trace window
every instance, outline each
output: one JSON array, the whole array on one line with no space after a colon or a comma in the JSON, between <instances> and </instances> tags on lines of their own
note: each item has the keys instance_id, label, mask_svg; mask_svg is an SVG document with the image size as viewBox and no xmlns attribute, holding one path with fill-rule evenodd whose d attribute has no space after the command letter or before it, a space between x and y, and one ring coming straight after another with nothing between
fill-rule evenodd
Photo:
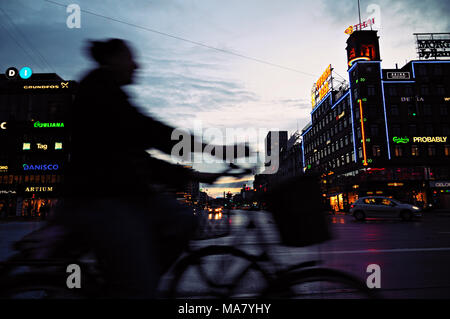
<instances>
[{"instance_id":1,"label":"window","mask_svg":"<svg viewBox=\"0 0 450 319\"><path fill-rule=\"evenodd\" d=\"M389 91L388 91L390 96L397 96L397 88L392 86L390 88L389 86Z\"/></svg>"},{"instance_id":2,"label":"window","mask_svg":"<svg viewBox=\"0 0 450 319\"><path fill-rule=\"evenodd\" d=\"M401 157L403 155L402 148L401 146L395 146L394 149L394 155L397 157Z\"/></svg>"},{"instance_id":3,"label":"window","mask_svg":"<svg viewBox=\"0 0 450 319\"><path fill-rule=\"evenodd\" d=\"M385 206L394 206L393 202L390 200L386 198L383 198L379 199L378 203Z\"/></svg>"},{"instance_id":4,"label":"window","mask_svg":"<svg viewBox=\"0 0 450 319\"><path fill-rule=\"evenodd\" d=\"M411 116L416 116L417 114L417 109L416 105L409 104L408 107L408 115Z\"/></svg>"},{"instance_id":5,"label":"window","mask_svg":"<svg viewBox=\"0 0 450 319\"><path fill-rule=\"evenodd\" d=\"M413 88L411 86L407 86L405 89L405 95L408 96L412 96L413 94Z\"/></svg>"},{"instance_id":6,"label":"window","mask_svg":"<svg viewBox=\"0 0 450 319\"><path fill-rule=\"evenodd\" d=\"M367 87L368 96L374 96L376 94L375 87L372 85L371 85Z\"/></svg>"},{"instance_id":7,"label":"window","mask_svg":"<svg viewBox=\"0 0 450 319\"><path fill-rule=\"evenodd\" d=\"M432 115L432 108L430 104L424 104L423 109L423 113L424 115L428 115L428 116Z\"/></svg>"},{"instance_id":8,"label":"window","mask_svg":"<svg viewBox=\"0 0 450 319\"><path fill-rule=\"evenodd\" d=\"M440 107L440 115L445 116L449 115L448 114L448 108L445 104L441 104Z\"/></svg>"},{"instance_id":9,"label":"window","mask_svg":"<svg viewBox=\"0 0 450 319\"><path fill-rule=\"evenodd\" d=\"M419 149L417 145L412 145L411 148L411 155L417 157L415 156L419 156Z\"/></svg>"},{"instance_id":10,"label":"window","mask_svg":"<svg viewBox=\"0 0 450 319\"><path fill-rule=\"evenodd\" d=\"M401 134L401 129L400 125L396 124L394 125L392 125L392 132L393 136L400 136Z\"/></svg>"},{"instance_id":11,"label":"window","mask_svg":"<svg viewBox=\"0 0 450 319\"><path fill-rule=\"evenodd\" d=\"M422 76L426 75L426 69L425 65L419 65L418 68L418 74Z\"/></svg>"},{"instance_id":12,"label":"window","mask_svg":"<svg viewBox=\"0 0 450 319\"><path fill-rule=\"evenodd\" d=\"M446 156L450 156L450 145L445 145L444 150L445 157Z\"/></svg>"},{"instance_id":13,"label":"window","mask_svg":"<svg viewBox=\"0 0 450 319\"><path fill-rule=\"evenodd\" d=\"M445 135L450 135L450 129L448 124L442 124L441 126L442 130L442 134Z\"/></svg>"},{"instance_id":14,"label":"window","mask_svg":"<svg viewBox=\"0 0 450 319\"><path fill-rule=\"evenodd\" d=\"M444 96L445 94L445 89L443 85L438 85L436 89L437 91L437 95L441 95Z\"/></svg>"},{"instance_id":15,"label":"window","mask_svg":"<svg viewBox=\"0 0 450 319\"><path fill-rule=\"evenodd\" d=\"M422 95L429 95L429 87L426 85L422 85L420 89L421 96Z\"/></svg>"},{"instance_id":16,"label":"window","mask_svg":"<svg viewBox=\"0 0 450 319\"><path fill-rule=\"evenodd\" d=\"M375 198L365 198L364 201L365 204L374 205L376 203Z\"/></svg>"},{"instance_id":17,"label":"window","mask_svg":"<svg viewBox=\"0 0 450 319\"><path fill-rule=\"evenodd\" d=\"M413 136L417 134L417 125L415 124L410 124L409 126L408 124L409 135L412 135Z\"/></svg>"},{"instance_id":18,"label":"window","mask_svg":"<svg viewBox=\"0 0 450 319\"><path fill-rule=\"evenodd\" d=\"M425 134L429 136L431 136L435 133L433 133L433 128L432 124L426 124L425 127Z\"/></svg>"},{"instance_id":19,"label":"window","mask_svg":"<svg viewBox=\"0 0 450 319\"><path fill-rule=\"evenodd\" d=\"M357 130L357 138L360 139L362 138L361 129L361 127L358 127Z\"/></svg>"},{"instance_id":20,"label":"window","mask_svg":"<svg viewBox=\"0 0 450 319\"><path fill-rule=\"evenodd\" d=\"M358 156L361 160L363 157L363 151L361 147L359 147L358 150Z\"/></svg>"},{"instance_id":21,"label":"window","mask_svg":"<svg viewBox=\"0 0 450 319\"><path fill-rule=\"evenodd\" d=\"M399 114L399 112L398 105L393 105L390 107L391 115L394 116L398 116Z\"/></svg>"},{"instance_id":22,"label":"window","mask_svg":"<svg viewBox=\"0 0 450 319\"><path fill-rule=\"evenodd\" d=\"M378 136L379 134L379 129L378 125L371 125L370 127L370 131L372 136Z\"/></svg>"},{"instance_id":23,"label":"window","mask_svg":"<svg viewBox=\"0 0 450 319\"><path fill-rule=\"evenodd\" d=\"M378 145L374 145L372 148L374 158L375 157L380 157L381 155L380 147Z\"/></svg>"},{"instance_id":24,"label":"window","mask_svg":"<svg viewBox=\"0 0 450 319\"><path fill-rule=\"evenodd\" d=\"M428 156L435 156L436 154L436 147L433 145L429 145L428 148Z\"/></svg>"}]
</instances>

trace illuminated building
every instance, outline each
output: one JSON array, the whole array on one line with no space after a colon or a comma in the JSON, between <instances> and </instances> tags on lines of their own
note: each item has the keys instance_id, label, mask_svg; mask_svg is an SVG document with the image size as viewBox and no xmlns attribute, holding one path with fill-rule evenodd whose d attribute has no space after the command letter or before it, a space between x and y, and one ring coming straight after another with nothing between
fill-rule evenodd
<instances>
[{"instance_id":1,"label":"illuminated building","mask_svg":"<svg viewBox=\"0 0 450 319\"><path fill-rule=\"evenodd\" d=\"M68 118L68 112L72 103L76 87L76 83L72 81L65 81L55 74L34 74L28 79L7 79L4 74L0 75L0 169L0 193L0 207L6 207L9 216L43 216L60 196L61 187L64 178L64 168L69 156L68 150L69 136L65 123Z\"/></svg>"},{"instance_id":2,"label":"illuminated building","mask_svg":"<svg viewBox=\"0 0 450 319\"><path fill-rule=\"evenodd\" d=\"M307 173L317 173L322 176L322 184L324 192L335 210L345 210L358 196L373 195L381 195L392 196L400 200L422 204L431 204L446 208L450 208L450 164L450 116L450 60L415 60L409 62L401 68L389 69L382 69L377 35L377 31L356 31L351 34L347 42L348 85L330 85L328 92L320 92L321 98L314 100L311 115L311 123L302 131L303 145L303 170ZM328 81L332 84L333 72Z\"/></svg>"}]
</instances>

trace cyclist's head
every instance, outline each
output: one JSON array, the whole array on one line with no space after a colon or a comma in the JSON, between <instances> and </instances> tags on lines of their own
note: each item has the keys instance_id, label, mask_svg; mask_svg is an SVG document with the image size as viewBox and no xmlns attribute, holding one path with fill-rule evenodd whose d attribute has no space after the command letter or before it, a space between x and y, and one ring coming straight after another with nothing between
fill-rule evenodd
<instances>
[{"instance_id":1,"label":"cyclist's head","mask_svg":"<svg viewBox=\"0 0 450 319\"><path fill-rule=\"evenodd\" d=\"M133 75L138 66L134 60L132 51L129 46L124 40L118 39L110 39L105 41L91 41L88 49L90 55L101 67L105 67L109 69L113 72L116 81L121 85L129 84L133 82Z\"/></svg>"}]
</instances>

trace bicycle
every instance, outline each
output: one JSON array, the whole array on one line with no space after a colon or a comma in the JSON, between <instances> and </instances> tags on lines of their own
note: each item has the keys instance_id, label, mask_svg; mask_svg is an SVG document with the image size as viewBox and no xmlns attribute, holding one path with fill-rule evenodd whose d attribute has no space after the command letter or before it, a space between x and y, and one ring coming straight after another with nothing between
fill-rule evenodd
<instances>
[{"instance_id":1,"label":"bicycle","mask_svg":"<svg viewBox=\"0 0 450 319\"><path fill-rule=\"evenodd\" d=\"M38 299L43 298L95 298L108 295L108 284L102 274L102 270L87 242L79 242L80 238L74 238L75 234L70 234L60 225L47 224L46 226L16 242L13 247L16 253L6 261L0 263L0 298ZM76 264L83 270L81 278L81 285L83 289L68 289L67 284L67 279L69 275L67 271L67 265ZM203 174L201 178L211 181L223 176L238 177L249 173L250 169L242 169L238 172L231 172L240 168L231 163L229 168L221 173L213 174Z\"/></svg>"},{"instance_id":2,"label":"bicycle","mask_svg":"<svg viewBox=\"0 0 450 319\"><path fill-rule=\"evenodd\" d=\"M165 297L170 299L207 297L218 298L300 298L304 297L315 298L379 298L379 294L369 288L357 278L341 271L318 267L319 261L307 261L285 267L278 262L270 252L271 243L266 240L263 232L256 222L254 216L260 213L249 214L249 221L241 231L245 236L238 234L231 243L224 245L210 245L190 252L175 264L172 270L173 278L168 285ZM257 245L263 250L258 254L251 254L241 249L236 248L248 234L250 230L256 230ZM196 291L192 295L192 282L198 283L202 279L205 284L205 291ZM258 285L252 294L240 291L244 285L248 288L249 283ZM188 287L183 289L184 280L188 277ZM222 272L211 267L220 267Z\"/></svg>"}]
</instances>

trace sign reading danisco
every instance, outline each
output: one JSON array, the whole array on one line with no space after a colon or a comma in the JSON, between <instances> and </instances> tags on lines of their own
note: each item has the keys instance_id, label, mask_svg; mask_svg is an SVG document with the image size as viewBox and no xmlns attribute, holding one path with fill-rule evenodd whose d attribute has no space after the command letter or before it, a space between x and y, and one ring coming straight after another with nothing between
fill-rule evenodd
<instances>
[{"instance_id":1,"label":"sign reading danisco","mask_svg":"<svg viewBox=\"0 0 450 319\"><path fill-rule=\"evenodd\" d=\"M56 164L47 164L33 165L23 164L23 169L26 170L40 170L44 171L49 170L58 170L59 168L60 167Z\"/></svg>"}]
</instances>

